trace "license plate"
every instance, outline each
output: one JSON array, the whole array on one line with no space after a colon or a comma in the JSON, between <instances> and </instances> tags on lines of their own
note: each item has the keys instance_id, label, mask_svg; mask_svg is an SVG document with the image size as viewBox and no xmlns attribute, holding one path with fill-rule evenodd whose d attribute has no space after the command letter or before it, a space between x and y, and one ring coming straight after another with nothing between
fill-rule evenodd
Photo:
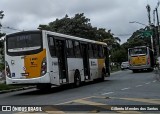
<instances>
[{"instance_id":1,"label":"license plate","mask_svg":"<svg viewBox=\"0 0 160 114\"><path fill-rule=\"evenodd\" d=\"M22 76L29 76L29 73L21 73Z\"/></svg>"}]
</instances>

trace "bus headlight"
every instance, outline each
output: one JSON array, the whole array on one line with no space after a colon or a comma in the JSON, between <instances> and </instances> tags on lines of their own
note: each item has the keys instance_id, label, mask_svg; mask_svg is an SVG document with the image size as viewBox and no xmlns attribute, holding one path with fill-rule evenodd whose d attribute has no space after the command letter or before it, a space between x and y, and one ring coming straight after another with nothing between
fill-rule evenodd
<instances>
[{"instance_id":1,"label":"bus headlight","mask_svg":"<svg viewBox=\"0 0 160 114\"><path fill-rule=\"evenodd\" d=\"M47 71L47 65L46 58L44 58L41 64L41 76L45 75Z\"/></svg>"},{"instance_id":2,"label":"bus headlight","mask_svg":"<svg viewBox=\"0 0 160 114\"><path fill-rule=\"evenodd\" d=\"M11 78L11 74L9 66L6 60L5 63L5 75L9 77L10 78Z\"/></svg>"}]
</instances>

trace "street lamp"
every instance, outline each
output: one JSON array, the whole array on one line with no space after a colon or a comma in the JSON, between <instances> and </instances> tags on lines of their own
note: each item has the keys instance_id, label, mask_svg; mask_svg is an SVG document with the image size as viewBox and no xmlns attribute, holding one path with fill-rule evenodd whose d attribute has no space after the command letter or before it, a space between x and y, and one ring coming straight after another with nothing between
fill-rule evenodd
<instances>
[{"instance_id":1,"label":"street lamp","mask_svg":"<svg viewBox=\"0 0 160 114\"><path fill-rule=\"evenodd\" d=\"M154 11L153 12L154 16L156 11L157 22L158 32L158 36L156 40L157 42L156 48L157 50L157 57L160 56L160 51L159 53L160 49L159 51L160 41L160 37L159 39L160 35L159 37L160 33L159 20L158 12L158 8L160 4L160 1L158 1L157 5ZM155 23L155 18L154 21Z\"/></svg>"}]
</instances>

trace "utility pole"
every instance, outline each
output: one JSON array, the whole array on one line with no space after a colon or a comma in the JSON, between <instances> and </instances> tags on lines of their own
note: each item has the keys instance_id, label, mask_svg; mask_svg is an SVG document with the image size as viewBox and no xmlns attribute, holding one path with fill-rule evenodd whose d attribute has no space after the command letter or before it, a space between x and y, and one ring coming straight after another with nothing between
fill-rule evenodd
<instances>
[{"instance_id":1,"label":"utility pole","mask_svg":"<svg viewBox=\"0 0 160 114\"><path fill-rule=\"evenodd\" d=\"M151 9L149 3L146 7L148 15L148 19L150 30L153 30L153 26L151 26L151 18L150 13ZM151 34L151 46L154 54L154 49L153 40L153 36Z\"/></svg>"},{"instance_id":2,"label":"utility pole","mask_svg":"<svg viewBox=\"0 0 160 114\"><path fill-rule=\"evenodd\" d=\"M151 20L150 13L151 9L149 3L146 7L147 9L149 22L149 25L151 25Z\"/></svg>"},{"instance_id":3,"label":"utility pole","mask_svg":"<svg viewBox=\"0 0 160 114\"><path fill-rule=\"evenodd\" d=\"M158 8L160 4L159 0L155 9L157 21L157 30L158 28L157 35L157 46L156 44L157 51L157 57L159 57L160 55L159 56L160 51L159 53L160 48L159 50L160 39L159 36L160 36L159 32L160 32L159 22L158 9Z\"/></svg>"}]
</instances>

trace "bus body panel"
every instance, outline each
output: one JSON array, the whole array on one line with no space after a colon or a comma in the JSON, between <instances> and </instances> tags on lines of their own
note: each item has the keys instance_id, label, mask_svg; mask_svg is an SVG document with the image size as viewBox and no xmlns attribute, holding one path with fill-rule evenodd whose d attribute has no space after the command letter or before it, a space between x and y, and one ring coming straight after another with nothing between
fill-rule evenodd
<instances>
[{"instance_id":1,"label":"bus body panel","mask_svg":"<svg viewBox=\"0 0 160 114\"><path fill-rule=\"evenodd\" d=\"M148 69L152 67L149 65L142 65L140 66L129 66L129 69L132 70L137 70L135 69L139 70L144 69Z\"/></svg>"},{"instance_id":2,"label":"bus body panel","mask_svg":"<svg viewBox=\"0 0 160 114\"><path fill-rule=\"evenodd\" d=\"M104 63L105 65L105 60L103 59L99 59L97 60L98 62L98 73L99 79L102 75L102 69L106 67L105 66Z\"/></svg>"},{"instance_id":3,"label":"bus body panel","mask_svg":"<svg viewBox=\"0 0 160 114\"><path fill-rule=\"evenodd\" d=\"M58 85L60 85L59 78L60 80L59 76L59 72L58 63L58 58L56 58L48 57L48 67L49 67L48 71L50 75L51 84Z\"/></svg>"},{"instance_id":4,"label":"bus body panel","mask_svg":"<svg viewBox=\"0 0 160 114\"><path fill-rule=\"evenodd\" d=\"M89 59L90 66L90 70L91 80L95 80L94 79L98 78L98 63L97 59Z\"/></svg>"},{"instance_id":5,"label":"bus body panel","mask_svg":"<svg viewBox=\"0 0 160 114\"><path fill-rule=\"evenodd\" d=\"M24 62L24 60L20 57L22 56L16 56L12 57L12 58L7 55L5 56L5 60L8 64L11 72L11 78L16 79L22 79L26 77L24 76L22 76L21 73L25 73ZM16 69L19 68L18 70Z\"/></svg>"},{"instance_id":6,"label":"bus body panel","mask_svg":"<svg viewBox=\"0 0 160 114\"><path fill-rule=\"evenodd\" d=\"M6 84L32 84L30 85L35 84L48 83L50 83L50 78L49 73L46 73L45 76L40 77L36 78L26 79L14 79L6 77Z\"/></svg>"},{"instance_id":7,"label":"bus body panel","mask_svg":"<svg viewBox=\"0 0 160 114\"><path fill-rule=\"evenodd\" d=\"M134 66L147 65L147 56L145 55L137 55L139 56L134 56L130 58L131 64Z\"/></svg>"},{"instance_id":8,"label":"bus body panel","mask_svg":"<svg viewBox=\"0 0 160 114\"><path fill-rule=\"evenodd\" d=\"M25 77L28 78L36 78L41 76L41 68L42 62L46 57L46 49L43 49L43 51L37 54L30 55L26 55L24 58L24 63L25 73L29 75Z\"/></svg>"},{"instance_id":9,"label":"bus body panel","mask_svg":"<svg viewBox=\"0 0 160 114\"><path fill-rule=\"evenodd\" d=\"M10 68L11 76L11 78L16 79L34 78L42 76L41 75L41 67L42 61L46 56L46 50L44 49L43 51L37 54L30 55L20 56L16 56L12 57L12 58L8 56L7 58L6 56L6 61L7 61ZM19 68L18 70L16 69Z\"/></svg>"},{"instance_id":10,"label":"bus body panel","mask_svg":"<svg viewBox=\"0 0 160 114\"><path fill-rule=\"evenodd\" d=\"M83 59L81 58L67 58L68 66L68 73L69 83L74 83L74 76L76 68L78 70L79 70L81 78L81 82L82 81L86 80L84 78L83 65Z\"/></svg>"}]
</instances>

